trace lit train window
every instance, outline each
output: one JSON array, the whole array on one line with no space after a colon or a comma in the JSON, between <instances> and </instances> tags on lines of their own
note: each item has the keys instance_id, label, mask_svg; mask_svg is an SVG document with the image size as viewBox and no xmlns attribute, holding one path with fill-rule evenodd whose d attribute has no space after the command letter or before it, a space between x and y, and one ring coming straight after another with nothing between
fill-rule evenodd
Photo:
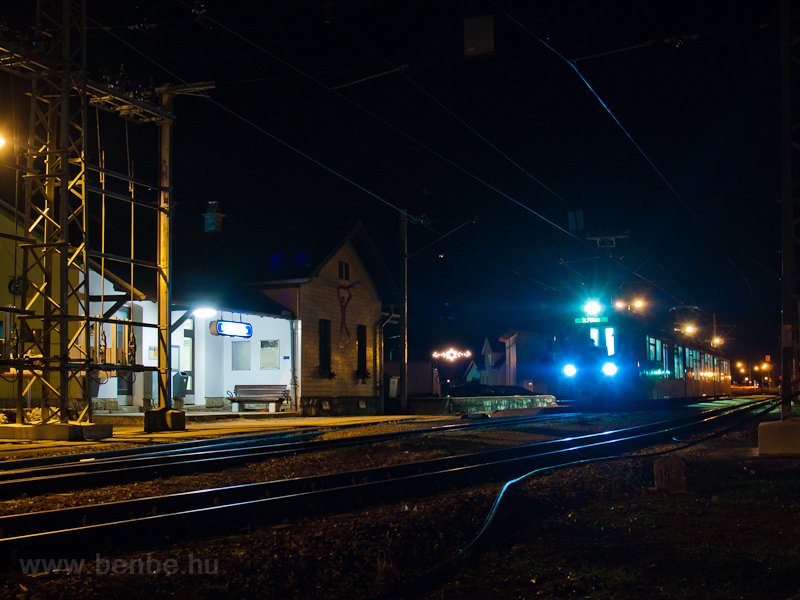
<instances>
[{"instance_id":1,"label":"lit train window","mask_svg":"<svg viewBox=\"0 0 800 600\"><path fill-rule=\"evenodd\" d=\"M615 331L613 327L609 327L605 329L605 339L608 355L609 356L613 356L615 353Z\"/></svg>"},{"instance_id":2,"label":"lit train window","mask_svg":"<svg viewBox=\"0 0 800 600\"><path fill-rule=\"evenodd\" d=\"M599 329L597 328L590 328L590 337L595 347L599 347Z\"/></svg>"},{"instance_id":3,"label":"lit train window","mask_svg":"<svg viewBox=\"0 0 800 600\"><path fill-rule=\"evenodd\" d=\"M675 346L674 351L674 372L675 378L683 378L685 374L684 349L680 346Z\"/></svg>"},{"instance_id":4,"label":"lit train window","mask_svg":"<svg viewBox=\"0 0 800 600\"><path fill-rule=\"evenodd\" d=\"M663 345L661 340L647 335L648 355L648 360L653 361L659 362L663 360Z\"/></svg>"}]
</instances>

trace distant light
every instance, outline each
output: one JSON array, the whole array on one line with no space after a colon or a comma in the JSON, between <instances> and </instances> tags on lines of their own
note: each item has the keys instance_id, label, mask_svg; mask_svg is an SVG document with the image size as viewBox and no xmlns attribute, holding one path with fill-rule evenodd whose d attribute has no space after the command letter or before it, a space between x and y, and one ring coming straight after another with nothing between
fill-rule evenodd
<instances>
[{"instance_id":1,"label":"distant light","mask_svg":"<svg viewBox=\"0 0 800 600\"><path fill-rule=\"evenodd\" d=\"M712 341L712 345L717 346L721 345L723 343L723 339L718 337L714 337Z\"/></svg>"},{"instance_id":2,"label":"distant light","mask_svg":"<svg viewBox=\"0 0 800 600\"><path fill-rule=\"evenodd\" d=\"M215 316L217 312L217 309L209 307L199 307L192 312L192 315L198 318L209 318Z\"/></svg>"},{"instance_id":3,"label":"distant light","mask_svg":"<svg viewBox=\"0 0 800 600\"><path fill-rule=\"evenodd\" d=\"M597 316L602 310L602 305L598 301L594 300L589 300L584 304L583 309L584 313L589 316Z\"/></svg>"},{"instance_id":4,"label":"distant light","mask_svg":"<svg viewBox=\"0 0 800 600\"><path fill-rule=\"evenodd\" d=\"M606 362L602 367L602 371L605 376L611 377L617 374L618 370L617 366L612 362Z\"/></svg>"},{"instance_id":5,"label":"distant light","mask_svg":"<svg viewBox=\"0 0 800 600\"><path fill-rule=\"evenodd\" d=\"M621 300L617 300L614 304L615 308L619 310L623 310L627 308L627 304L625 302Z\"/></svg>"},{"instance_id":6,"label":"distant light","mask_svg":"<svg viewBox=\"0 0 800 600\"><path fill-rule=\"evenodd\" d=\"M637 309L640 309L644 307L646 303L643 299L635 299L633 303L633 307Z\"/></svg>"},{"instance_id":7,"label":"distant light","mask_svg":"<svg viewBox=\"0 0 800 600\"><path fill-rule=\"evenodd\" d=\"M563 367L562 371L565 376L570 377L574 377L577 373L577 367L573 364L568 364Z\"/></svg>"},{"instance_id":8,"label":"distant light","mask_svg":"<svg viewBox=\"0 0 800 600\"><path fill-rule=\"evenodd\" d=\"M441 359L453 362L459 359L471 357L471 351L468 350L462 351L451 347L445 351L434 351L431 356L435 359Z\"/></svg>"},{"instance_id":9,"label":"distant light","mask_svg":"<svg viewBox=\"0 0 800 600\"><path fill-rule=\"evenodd\" d=\"M211 334L216 336L237 337L241 337L248 338L252 337L253 331L253 327L250 323L235 321L216 320L210 323L209 328Z\"/></svg>"},{"instance_id":10,"label":"distant light","mask_svg":"<svg viewBox=\"0 0 800 600\"><path fill-rule=\"evenodd\" d=\"M692 335L697 332L697 328L693 325L692 324L688 324L684 326L683 331L688 335Z\"/></svg>"},{"instance_id":11,"label":"distant light","mask_svg":"<svg viewBox=\"0 0 800 600\"><path fill-rule=\"evenodd\" d=\"M6 142L5 138L1 135L0 136L0 147L3 147L6 143Z\"/></svg>"}]
</instances>

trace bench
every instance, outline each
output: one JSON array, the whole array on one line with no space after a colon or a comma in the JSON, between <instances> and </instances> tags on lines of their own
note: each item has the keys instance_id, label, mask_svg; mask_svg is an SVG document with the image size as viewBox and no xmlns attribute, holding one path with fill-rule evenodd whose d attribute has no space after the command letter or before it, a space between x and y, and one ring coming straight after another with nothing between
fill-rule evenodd
<instances>
[{"instance_id":1,"label":"bench","mask_svg":"<svg viewBox=\"0 0 800 600\"><path fill-rule=\"evenodd\" d=\"M287 401L289 397L287 386L278 384L268 384L264 385L234 385L234 392L227 391L228 397L232 404L232 408L233 412L240 412L245 404L267 404L269 412L279 412L284 401Z\"/></svg>"}]
</instances>

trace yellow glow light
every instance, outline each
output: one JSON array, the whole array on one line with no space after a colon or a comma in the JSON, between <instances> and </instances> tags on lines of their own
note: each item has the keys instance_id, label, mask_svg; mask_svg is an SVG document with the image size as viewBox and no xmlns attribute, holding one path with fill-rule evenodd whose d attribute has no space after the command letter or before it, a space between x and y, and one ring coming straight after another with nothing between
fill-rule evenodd
<instances>
[{"instance_id":1,"label":"yellow glow light","mask_svg":"<svg viewBox=\"0 0 800 600\"><path fill-rule=\"evenodd\" d=\"M633 303L633 307L637 309L640 309L644 307L646 303L643 299L635 299Z\"/></svg>"},{"instance_id":2,"label":"yellow glow light","mask_svg":"<svg viewBox=\"0 0 800 600\"><path fill-rule=\"evenodd\" d=\"M693 325L692 324L688 324L684 326L683 330L686 334L691 335L697 332L697 328Z\"/></svg>"},{"instance_id":3,"label":"yellow glow light","mask_svg":"<svg viewBox=\"0 0 800 600\"><path fill-rule=\"evenodd\" d=\"M619 310L624 310L627 306L625 302L621 300L617 300L614 304L615 308Z\"/></svg>"},{"instance_id":4,"label":"yellow glow light","mask_svg":"<svg viewBox=\"0 0 800 600\"><path fill-rule=\"evenodd\" d=\"M471 357L471 351L468 350L464 351L458 350L452 347L443 352L435 351L431 354L434 359L443 359L452 362L462 358L467 358Z\"/></svg>"},{"instance_id":5,"label":"yellow glow light","mask_svg":"<svg viewBox=\"0 0 800 600\"><path fill-rule=\"evenodd\" d=\"M3 147L6 143L6 142L5 138L1 135L0 136L0 147Z\"/></svg>"}]
</instances>

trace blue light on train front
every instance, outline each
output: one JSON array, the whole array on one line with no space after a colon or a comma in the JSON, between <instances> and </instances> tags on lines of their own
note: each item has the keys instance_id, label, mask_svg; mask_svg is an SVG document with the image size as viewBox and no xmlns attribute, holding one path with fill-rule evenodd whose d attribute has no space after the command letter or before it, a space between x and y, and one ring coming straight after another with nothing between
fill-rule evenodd
<instances>
[{"instance_id":1,"label":"blue light on train front","mask_svg":"<svg viewBox=\"0 0 800 600\"><path fill-rule=\"evenodd\" d=\"M602 371L605 376L612 377L617 374L618 370L617 366L612 362L606 362L602 367Z\"/></svg>"},{"instance_id":2,"label":"blue light on train front","mask_svg":"<svg viewBox=\"0 0 800 600\"><path fill-rule=\"evenodd\" d=\"M570 363L565 365L562 370L563 374L568 377L574 377L577 373L577 367L573 364Z\"/></svg>"}]
</instances>

